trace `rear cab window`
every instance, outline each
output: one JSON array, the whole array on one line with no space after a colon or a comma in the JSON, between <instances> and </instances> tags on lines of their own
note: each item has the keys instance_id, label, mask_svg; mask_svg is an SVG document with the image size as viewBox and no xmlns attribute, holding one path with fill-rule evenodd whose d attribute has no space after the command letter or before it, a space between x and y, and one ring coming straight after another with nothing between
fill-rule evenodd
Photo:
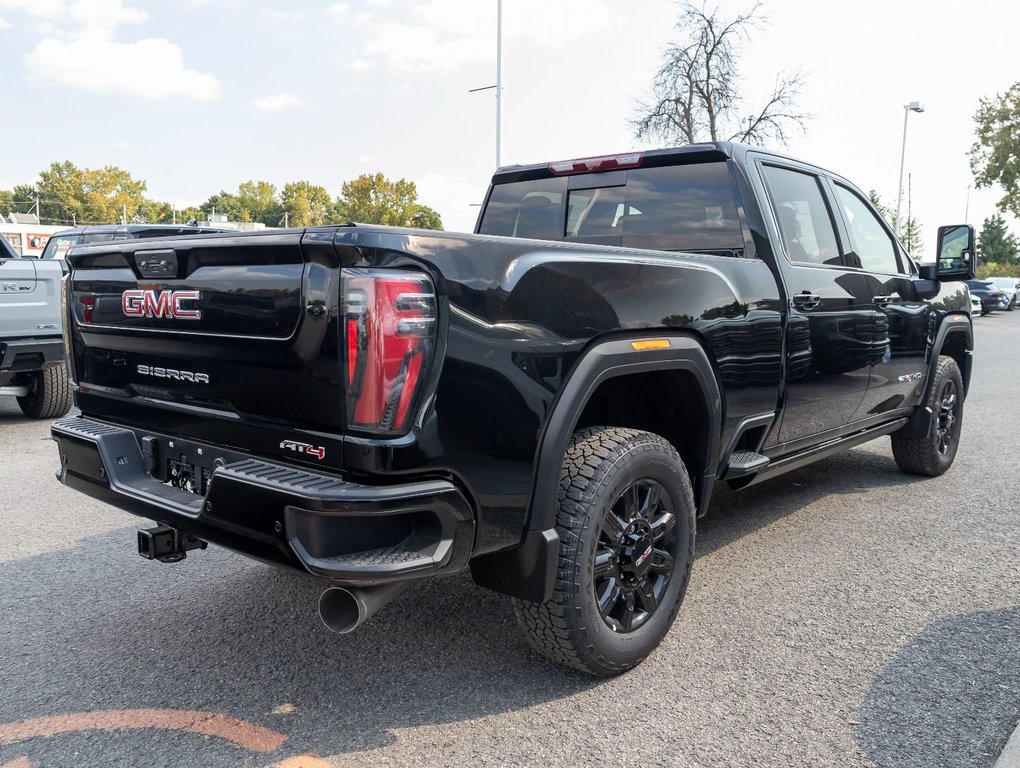
<instances>
[{"instance_id":1,"label":"rear cab window","mask_svg":"<svg viewBox=\"0 0 1020 768\"><path fill-rule=\"evenodd\" d=\"M744 253L744 236L728 165L724 160L690 164L672 165L509 182L494 185L477 229L480 234L575 242L597 243L644 249L738 255Z\"/></svg>"},{"instance_id":2,"label":"rear cab window","mask_svg":"<svg viewBox=\"0 0 1020 768\"><path fill-rule=\"evenodd\" d=\"M58 234L50 237L40 259L60 259L65 257L68 250L79 242L80 234L62 235Z\"/></svg>"}]
</instances>

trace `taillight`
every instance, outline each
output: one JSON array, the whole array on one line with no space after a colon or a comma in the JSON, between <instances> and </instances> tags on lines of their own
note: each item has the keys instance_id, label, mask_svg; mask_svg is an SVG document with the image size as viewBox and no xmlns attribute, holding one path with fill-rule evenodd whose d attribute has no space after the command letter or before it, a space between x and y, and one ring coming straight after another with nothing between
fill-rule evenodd
<instances>
[{"instance_id":1,"label":"taillight","mask_svg":"<svg viewBox=\"0 0 1020 768\"><path fill-rule=\"evenodd\" d=\"M407 433L412 421L435 345L436 331L436 294L430 278L421 272L358 268L342 270L344 355L342 376L345 392L345 412L348 429L387 435Z\"/></svg>"}]
</instances>

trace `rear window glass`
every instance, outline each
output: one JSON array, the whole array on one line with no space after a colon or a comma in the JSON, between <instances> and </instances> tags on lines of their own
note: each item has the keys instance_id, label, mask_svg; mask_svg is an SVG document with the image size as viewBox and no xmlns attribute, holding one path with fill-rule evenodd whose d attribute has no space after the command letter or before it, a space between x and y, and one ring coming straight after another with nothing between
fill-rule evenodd
<instances>
[{"instance_id":1,"label":"rear window glass","mask_svg":"<svg viewBox=\"0 0 1020 768\"><path fill-rule=\"evenodd\" d=\"M724 162L634 169L627 172L625 183L580 189L568 189L570 177L559 177L498 185L494 187L479 228L481 234L556 240L604 242L645 249L728 253L743 250L744 243L728 169ZM599 175L591 174L584 183L597 182ZM620 177L613 173L613 179L618 182Z\"/></svg>"},{"instance_id":2,"label":"rear window glass","mask_svg":"<svg viewBox=\"0 0 1020 768\"><path fill-rule=\"evenodd\" d=\"M64 257L69 249L79 241L80 235L75 234L71 235L59 235L51 236L41 256L44 259L55 259Z\"/></svg>"}]
</instances>

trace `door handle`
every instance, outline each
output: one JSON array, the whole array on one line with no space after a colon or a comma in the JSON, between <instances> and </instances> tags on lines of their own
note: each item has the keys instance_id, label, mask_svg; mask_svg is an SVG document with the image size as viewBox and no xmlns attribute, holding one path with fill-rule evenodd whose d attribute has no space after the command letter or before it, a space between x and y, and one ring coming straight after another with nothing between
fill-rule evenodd
<instances>
[{"instance_id":1,"label":"door handle","mask_svg":"<svg viewBox=\"0 0 1020 768\"><path fill-rule=\"evenodd\" d=\"M887 295L883 296L873 296L873 303L879 308L885 308L889 304L893 302L895 297L891 295Z\"/></svg>"},{"instance_id":2,"label":"door handle","mask_svg":"<svg viewBox=\"0 0 1020 768\"><path fill-rule=\"evenodd\" d=\"M793 295L793 302L794 306L800 309L807 310L813 309L821 303L821 297L817 295L806 293Z\"/></svg>"}]
</instances>

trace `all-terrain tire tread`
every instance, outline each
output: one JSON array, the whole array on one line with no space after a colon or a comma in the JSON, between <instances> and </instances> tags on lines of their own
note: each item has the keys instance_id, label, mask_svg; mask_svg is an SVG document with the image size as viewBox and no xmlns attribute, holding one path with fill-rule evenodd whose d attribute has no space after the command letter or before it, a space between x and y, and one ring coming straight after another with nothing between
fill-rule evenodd
<instances>
[{"instance_id":1,"label":"all-terrain tire tread","mask_svg":"<svg viewBox=\"0 0 1020 768\"><path fill-rule=\"evenodd\" d=\"M513 607L518 620L525 629L529 644L538 652L550 660L591 674L617 674L635 666L640 660L621 665L597 652L581 625L580 607L574 604L572 598L578 591L578 580L581 576L578 559L585 527L593 523L588 508L601 481L616 463L606 463L626 444L641 451L668 452L682 468L682 461L671 444L663 438L652 433L620 427L592 427L577 431L569 442L561 471L557 500L558 504L557 528L561 544L552 599L541 604L514 598ZM681 476L688 509L694 510L693 491L684 471ZM686 569L678 599L671 610L675 614L685 593L690 569ZM693 562L694 535L681 545L688 547L687 562Z\"/></svg>"},{"instance_id":2,"label":"all-terrain tire tread","mask_svg":"<svg viewBox=\"0 0 1020 768\"><path fill-rule=\"evenodd\" d=\"M894 433L892 437L892 448L894 459L901 470L910 474L934 477L943 474L952 465L940 461L940 455L934 441L930 435L920 438L901 437ZM943 383L954 371L960 385L958 397L963 398L962 382L955 359L948 356L941 356L936 366L935 377L924 405L932 409L932 413L937 413Z\"/></svg>"},{"instance_id":3,"label":"all-terrain tire tread","mask_svg":"<svg viewBox=\"0 0 1020 768\"><path fill-rule=\"evenodd\" d=\"M21 409L25 416L36 419L56 418L65 414L70 410L73 400L73 391L64 363L58 363L45 366L36 375L33 392L26 396L17 398Z\"/></svg>"}]
</instances>

